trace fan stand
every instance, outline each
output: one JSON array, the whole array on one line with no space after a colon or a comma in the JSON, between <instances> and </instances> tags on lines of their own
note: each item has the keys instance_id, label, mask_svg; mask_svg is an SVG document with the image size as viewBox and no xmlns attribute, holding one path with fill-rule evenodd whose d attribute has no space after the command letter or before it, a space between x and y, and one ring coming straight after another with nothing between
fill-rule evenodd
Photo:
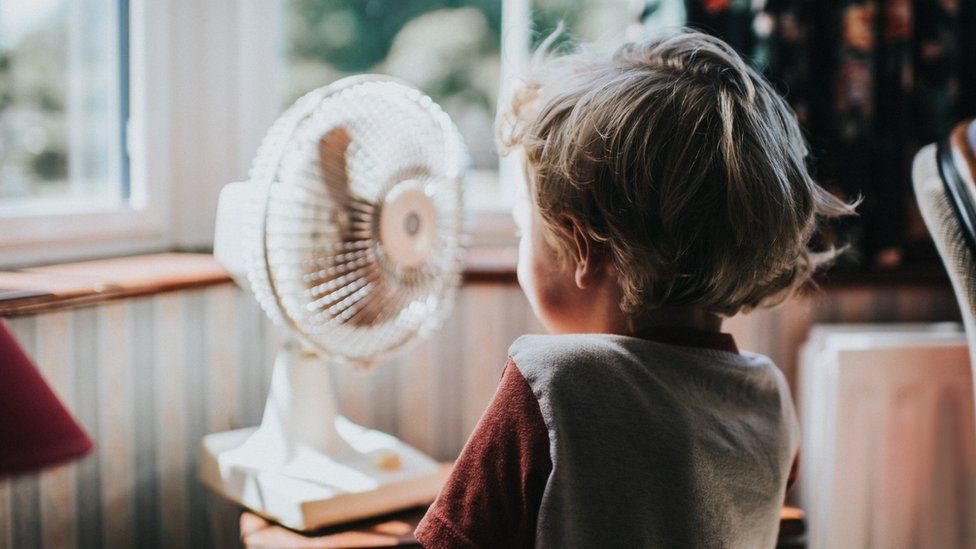
<instances>
[{"instance_id":1,"label":"fan stand","mask_svg":"<svg viewBox=\"0 0 976 549\"><path fill-rule=\"evenodd\" d=\"M211 489L261 515L294 529L305 531L430 503L436 497L447 473L435 460L388 434L356 425L338 414L328 367L292 339L284 344L276 357L270 390L261 426L204 436L199 472L200 480Z\"/></svg>"}]
</instances>

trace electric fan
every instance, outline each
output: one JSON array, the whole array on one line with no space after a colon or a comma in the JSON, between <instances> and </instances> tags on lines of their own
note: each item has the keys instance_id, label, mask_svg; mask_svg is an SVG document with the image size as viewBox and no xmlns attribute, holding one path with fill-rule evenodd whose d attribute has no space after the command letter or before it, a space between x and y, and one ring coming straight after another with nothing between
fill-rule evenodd
<instances>
[{"instance_id":1,"label":"electric fan","mask_svg":"<svg viewBox=\"0 0 976 549\"><path fill-rule=\"evenodd\" d=\"M364 366L435 328L448 313L461 279L462 176L468 160L460 135L446 113L428 97L408 85L386 77L369 75L347 78L303 96L273 124L257 154L247 182L226 184L219 199L214 255L242 285L250 289L266 313L286 334L275 362L267 404L259 427L209 435L204 439L200 479L213 490L293 529L306 530L431 502L444 480L444 469L432 459L390 435L353 424L337 413L328 363L341 362Z\"/></svg>"}]
</instances>

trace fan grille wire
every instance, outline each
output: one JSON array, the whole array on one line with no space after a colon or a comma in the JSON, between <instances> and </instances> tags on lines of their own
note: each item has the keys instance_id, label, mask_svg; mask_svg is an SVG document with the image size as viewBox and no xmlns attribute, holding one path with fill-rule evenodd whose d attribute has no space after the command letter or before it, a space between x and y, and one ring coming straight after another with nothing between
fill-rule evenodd
<instances>
[{"instance_id":1,"label":"fan grille wire","mask_svg":"<svg viewBox=\"0 0 976 549\"><path fill-rule=\"evenodd\" d=\"M271 180L263 228L264 246L256 250L249 277L255 294L273 320L297 330L303 339L325 355L357 363L372 361L437 326L448 314L461 280L461 178L468 160L458 132L448 117L435 103L415 89L393 80L370 78L331 86L303 97L270 129L252 169L252 178ZM406 180L419 187L434 206L436 233L428 256L422 264L405 268L390 257L378 233L386 198Z\"/></svg>"}]
</instances>

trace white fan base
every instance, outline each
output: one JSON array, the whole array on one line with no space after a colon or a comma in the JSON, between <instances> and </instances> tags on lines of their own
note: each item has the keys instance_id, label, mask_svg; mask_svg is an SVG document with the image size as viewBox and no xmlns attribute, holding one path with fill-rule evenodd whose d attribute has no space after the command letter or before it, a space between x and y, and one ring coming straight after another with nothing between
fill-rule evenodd
<instances>
[{"instance_id":1,"label":"white fan base","mask_svg":"<svg viewBox=\"0 0 976 549\"><path fill-rule=\"evenodd\" d=\"M255 427L207 435L203 439L199 478L207 487L263 516L293 529L304 531L387 513L433 502L450 469L390 435L356 425L338 415L335 428L348 445L357 450L336 458L305 448L285 466L272 465L262 448L266 448ZM400 461L397 468L381 468L382 456L392 456Z\"/></svg>"}]
</instances>

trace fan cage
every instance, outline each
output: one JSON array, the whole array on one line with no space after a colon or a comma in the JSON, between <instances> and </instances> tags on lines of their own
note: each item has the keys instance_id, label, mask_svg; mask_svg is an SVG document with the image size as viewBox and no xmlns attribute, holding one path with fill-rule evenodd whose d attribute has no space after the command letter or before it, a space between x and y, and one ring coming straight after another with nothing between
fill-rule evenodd
<instances>
[{"instance_id":1,"label":"fan cage","mask_svg":"<svg viewBox=\"0 0 976 549\"><path fill-rule=\"evenodd\" d=\"M367 75L348 78L306 94L276 121L262 143L251 170L251 182L267 186L254 222L241 236L250 242L247 269L251 290L271 320L293 332L319 354L327 358L365 366L437 328L449 314L460 284L463 263L462 228L462 182L469 160L459 133L447 114L427 96L408 85L385 76ZM424 263L408 269L392 260L378 234L386 199L406 181L423 190L436 212L436 238Z\"/></svg>"}]
</instances>

